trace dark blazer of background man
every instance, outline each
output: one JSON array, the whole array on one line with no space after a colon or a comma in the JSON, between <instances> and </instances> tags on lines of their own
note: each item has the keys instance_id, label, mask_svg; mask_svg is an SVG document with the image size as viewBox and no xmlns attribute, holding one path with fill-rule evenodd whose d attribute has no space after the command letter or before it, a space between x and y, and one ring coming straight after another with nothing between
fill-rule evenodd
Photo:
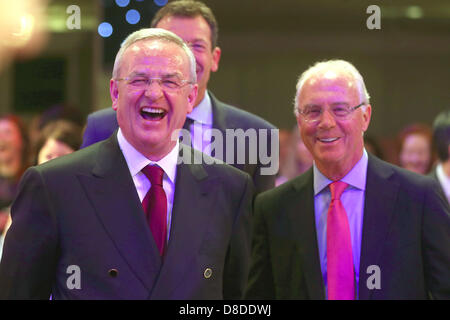
<instances>
[{"instance_id":1,"label":"dark blazer of background man","mask_svg":"<svg viewBox=\"0 0 450 320\"><path fill-rule=\"evenodd\" d=\"M362 78L354 67L345 61L328 61L315 65L303 73L297 85L296 111L298 124L303 140L315 159L314 166L304 174L276 188L258 195L255 200L253 253L249 282L246 297L250 299L327 299L327 242L322 242L327 233L327 210L330 200L328 183L340 180L349 184L341 197L348 216L352 236L356 239L352 243L354 277L356 291L353 298L364 299L425 299L429 298L450 299L450 213L448 205L436 182L429 178L412 173L382 161L364 151L363 132L368 128L372 109L368 102L369 98ZM323 189L315 191L321 180ZM355 186L352 181L361 183ZM347 112L341 108L350 108Z\"/></svg>"},{"instance_id":2,"label":"dark blazer of background man","mask_svg":"<svg viewBox=\"0 0 450 320\"><path fill-rule=\"evenodd\" d=\"M133 43L124 51L118 73L111 81L111 95L121 128L108 139L68 155L27 170L21 183L19 194L12 207L12 225L7 234L0 269L0 299L48 299L51 293L54 299L234 299L241 298L247 278L250 250L250 219L253 183L247 174L226 164L191 164L186 162L176 165L176 178L169 235L163 256L161 256L147 222L129 166L129 161L120 144L119 131L128 143L146 158L156 162L165 157L177 147L171 137L172 130L182 128L187 112L191 111L195 100L197 85L192 81L176 90L169 92L153 81L137 95L131 88L133 81L126 78L129 74L145 72L149 78L181 73L184 79L195 78L194 63L193 54L187 64L189 50L182 40L166 30L158 29L143 29L145 38ZM150 120L141 113L149 106L163 110L168 114L160 120ZM183 155L188 154L205 159L205 154L179 143ZM177 61L184 61L175 69L164 69L168 60L171 67ZM141 63L148 58L157 61L150 66ZM162 33L163 39L151 37ZM78 284L74 277L79 276Z\"/></svg>"},{"instance_id":3,"label":"dark blazer of background man","mask_svg":"<svg viewBox=\"0 0 450 320\"><path fill-rule=\"evenodd\" d=\"M222 102L215 97L207 88L210 73L218 70L221 53L221 49L217 46L218 30L218 25L213 13L206 5L199 1L187 1L183 0L170 2L156 13L151 26L165 29L173 32L179 36L189 45L195 56L197 65L198 95L195 105L197 108L207 95L211 102L210 107L212 114L212 128L220 130L225 138L225 129L241 129L245 131L253 128L257 133L261 129L268 130L266 145L273 154L277 154L278 150L270 150L271 143L270 129L276 129L272 124L255 115ZM111 109L104 109L93 113L88 116L82 148L108 138L117 127L115 112ZM257 164L249 162L249 144L245 148L246 163L238 163L236 148L234 152L234 163L228 163L246 172L252 177L257 193L275 187L275 174L271 175L261 174L261 168L271 166L261 160L258 150ZM257 142L250 147L259 147L261 137L257 134ZM225 144L223 155L228 154Z\"/></svg>"}]
</instances>

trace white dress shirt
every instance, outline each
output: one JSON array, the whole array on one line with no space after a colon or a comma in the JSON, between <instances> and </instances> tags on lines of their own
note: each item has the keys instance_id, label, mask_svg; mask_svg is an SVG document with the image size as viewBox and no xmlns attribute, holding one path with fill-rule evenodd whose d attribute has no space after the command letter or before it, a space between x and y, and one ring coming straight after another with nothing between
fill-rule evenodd
<instances>
[{"instance_id":1,"label":"white dress shirt","mask_svg":"<svg viewBox=\"0 0 450 320\"><path fill-rule=\"evenodd\" d=\"M211 146L213 118L211 100L207 92L206 92L204 97L200 103L195 107L191 113L187 114L187 118L194 120L194 123L190 126L190 131L192 139L191 141L193 148L202 151L207 155L211 155Z\"/></svg>"},{"instance_id":2,"label":"white dress shirt","mask_svg":"<svg viewBox=\"0 0 450 320\"><path fill-rule=\"evenodd\" d=\"M340 180L349 185L343 193L341 197L341 201L346 211L350 228L352 249L354 267L356 284L356 291L358 294L359 275L361 244L366 183L368 160L368 156L365 149L361 158L348 174ZM326 239L327 225L327 214L331 199L331 193L328 185L333 182L320 172L314 163L313 167L314 173L314 198L315 220L321 269L324 281L326 296L327 294L327 243Z\"/></svg>"},{"instance_id":3,"label":"white dress shirt","mask_svg":"<svg viewBox=\"0 0 450 320\"><path fill-rule=\"evenodd\" d=\"M134 148L125 138L119 127L117 137L119 146L124 156L138 194L141 204L151 185L149 180L141 170L148 165L157 165L164 170L163 183L163 188L166 194L167 200L167 240L169 239L171 223L173 203L175 188L176 173L177 167L177 162L179 151L179 140L173 149L163 158L157 162L151 161Z\"/></svg>"},{"instance_id":4,"label":"white dress shirt","mask_svg":"<svg viewBox=\"0 0 450 320\"><path fill-rule=\"evenodd\" d=\"M450 177L447 176L444 171L441 163L440 162L437 166L436 170L436 174L439 181L441 185L445 195L447 198L450 205Z\"/></svg>"}]
</instances>

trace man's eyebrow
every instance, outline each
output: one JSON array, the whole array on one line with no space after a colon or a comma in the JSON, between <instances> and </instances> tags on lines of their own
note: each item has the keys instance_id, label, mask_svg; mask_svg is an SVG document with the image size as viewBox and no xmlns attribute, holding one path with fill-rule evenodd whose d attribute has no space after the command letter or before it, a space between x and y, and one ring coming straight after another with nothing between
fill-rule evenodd
<instances>
[{"instance_id":1,"label":"man's eyebrow","mask_svg":"<svg viewBox=\"0 0 450 320\"><path fill-rule=\"evenodd\" d=\"M129 77L138 76L147 76L147 74L145 72L135 71L133 72L129 75Z\"/></svg>"},{"instance_id":2,"label":"man's eyebrow","mask_svg":"<svg viewBox=\"0 0 450 320\"><path fill-rule=\"evenodd\" d=\"M187 44L193 44L200 43L205 44L209 43L205 40L200 38L195 38L197 39L194 39L190 41L186 41Z\"/></svg>"},{"instance_id":3,"label":"man's eyebrow","mask_svg":"<svg viewBox=\"0 0 450 320\"><path fill-rule=\"evenodd\" d=\"M162 74L161 77L163 78L167 78L178 77L178 78L182 77L182 74L178 72L172 72L174 73L170 73Z\"/></svg>"},{"instance_id":4,"label":"man's eyebrow","mask_svg":"<svg viewBox=\"0 0 450 320\"><path fill-rule=\"evenodd\" d=\"M180 77L181 74L178 72L175 72L171 73L165 73L159 76L162 78L179 77ZM144 77L148 77L150 76L146 73L141 71L134 71L128 76L131 77L140 76Z\"/></svg>"},{"instance_id":5,"label":"man's eyebrow","mask_svg":"<svg viewBox=\"0 0 450 320\"><path fill-rule=\"evenodd\" d=\"M303 106L304 108L309 107L322 107L323 105L324 104L310 103L308 104L306 104ZM344 105L349 106L349 103L345 102L337 101L339 102L334 102L329 105L334 106Z\"/></svg>"},{"instance_id":6,"label":"man's eyebrow","mask_svg":"<svg viewBox=\"0 0 450 320\"><path fill-rule=\"evenodd\" d=\"M310 104L306 104L302 107L305 108L318 107L322 106L321 105L313 103L308 103Z\"/></svg>"},{"instance_id":7,"label":"man's eyebrow","mask_svg":"<svg viewBox=\"0 0 450 320\"><path fill-rule=\"evenodd\" d=\"M335 106L344 105L349 106L349 103L348 102L344 102L338 101L339 102L335 102L331 104L331 106Z\"/></svg>"}]
</instances>

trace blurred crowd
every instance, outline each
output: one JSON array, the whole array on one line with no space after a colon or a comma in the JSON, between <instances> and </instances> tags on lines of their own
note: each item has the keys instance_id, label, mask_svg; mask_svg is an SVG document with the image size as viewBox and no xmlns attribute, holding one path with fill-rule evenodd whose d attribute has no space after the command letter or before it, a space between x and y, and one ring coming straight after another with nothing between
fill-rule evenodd
<instances>
[{"instance_id":1,"label":"blurred crowd","mask_svg":"<svg viewBox=\"0 0 450 320\"><path fill-rule=\"evenodd\" d=\"M8 227L10 222L9 214L10 206L13 201L19 186L20 179L25 171L29 166L38 165L55 158L74 152L80 148L82 140L82 133L83 119L77 111L72 108L62 105L57 105L50 108L43 113L36 116L27 122L16 114L8 114L0 115L0 233L4 233Z\"/></svg>"}]
</instances>

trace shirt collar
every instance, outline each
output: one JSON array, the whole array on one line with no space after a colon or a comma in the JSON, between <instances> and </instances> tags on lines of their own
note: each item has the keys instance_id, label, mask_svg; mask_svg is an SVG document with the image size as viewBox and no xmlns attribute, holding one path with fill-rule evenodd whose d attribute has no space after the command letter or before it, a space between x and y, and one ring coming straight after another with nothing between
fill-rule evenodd
<instances>
[{"instance_id":1,"label":"shirt collar","mask_svg":"<svg viewBox=\"0 0 450 320\"><path fill-rule=\"evenodd\" d=\"M365 190L367 173L368 159L368 154L364 148L363 153L361 158L351 170L340 180L356 188L361 190ZM314 163L313 165L314 177L314 195L317 195L331 183L333 182L321 173Z\"/></svg>"},{"instance_id":2,"label":"shirt collar","mask_svg":"<svg viewBox=\"0 0 450 320\"><path fill-rule=\"evenodd\" d=\"M436 168L436 174L439 181L443 187L444 191L444 192L449 199L450 197L450 179L444 172L443 167L441 163L439 163Z\"/></svg>"},{"instance_id":3,"label":"shirt collar","mask_svg":"<svg viewBox=\"0 0 450 320\"><path fill-rule=\"evenodd\" d=\"M199 104L193 108L192 112L187 115L187 117L193 120L202 124L208 125L212 125L213 122L212 117L212 107L211 100L207 92L205 92L205 96Z\"/></svg>"},{"instance_id":4,"label":"shirt collar","mask_svg":"<svg viewBox=\"0 0 450 320\"><path fill-rule=\"evenodd\" d=\"M172 183L175 183L176 169L179 151L179 143L178 139L174 148L164 157L158 161L152 161L147 158L137 150L127 141L122 132L120 128L119 129L117 135L118 142L119 146L123 153L129 169L132 176L133 177L140 173L142 169L146 166L150 164L152 165L155 164L162 168Z\"/></svg>"}]
</instances>

